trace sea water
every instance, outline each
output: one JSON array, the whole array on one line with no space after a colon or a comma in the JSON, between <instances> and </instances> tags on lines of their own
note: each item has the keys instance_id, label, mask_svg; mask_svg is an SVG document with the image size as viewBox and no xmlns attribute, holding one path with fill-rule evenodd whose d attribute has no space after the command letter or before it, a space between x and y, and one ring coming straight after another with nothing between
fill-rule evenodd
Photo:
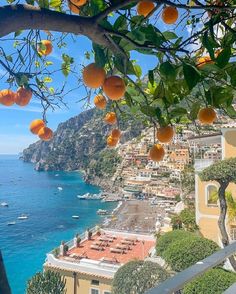
<instances>
[{"instance_id":1,"label":"sea water","mask_svg":"<svg viewBox=\"0 0 236 294\"><path fill-rule=\"evenodd\" d=\"M2 251L7 272L12 291L12 294L25 294L27 280L37 272L42 270L42 266L45 260L46 253L58 246L62 240L66 241L72 239L75 233L82 233L86 228L90 228L102 221L102 218L95 213L99 208L111 210L115 207L115 203L103 203L98 200L81 200L76 197L86 193L99 193L99 188L95 186L89 185L84 182L82 176L79 172L39 172L35 171L32 164L22 162L17 156L12 156L0 155L0 202L7 202L9 207L0 207L0 248ZM27 214L28 220L17 220L21 214ZM73 219L71 215L79 215L79 219ZM16 222L16 225L8 226L8 222Z\"/></svg>"}]
</instances>

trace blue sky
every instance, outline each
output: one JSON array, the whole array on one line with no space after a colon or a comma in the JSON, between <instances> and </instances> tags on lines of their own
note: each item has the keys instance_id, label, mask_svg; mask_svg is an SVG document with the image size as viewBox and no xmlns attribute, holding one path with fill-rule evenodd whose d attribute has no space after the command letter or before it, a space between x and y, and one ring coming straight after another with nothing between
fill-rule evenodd
<instances>
[{"instance_id":1,"label":"blue sky","mask_svg":"<svg viewBox=\"0 0 236 294\"><path fill-rule=\"evenodd\" d=\"M32 120L42 117L42 109L39 101L34 98L27 107L22 108L16 105L11 107L0 106L0 154L16 154L20 152L30 144L37 141L37 136L32 135L29 131L29 125ZM84 53L91 50L91 41L82 36L75 37L76 42L70 37L67 38L67 48L59 49L55 46L52 54L46 58L54 63L53 67L58 68L60 67L62 58L61 57L62 53L66 53L69 55L74 57L77 64L92 62L93 61L86 61L84 57ZM71 117L79 114L83 109L82 105L77 102L83 97L85 92L83 88L80 88L68 94L65 98L69 108L64 107L53 112L48 112L47 118L49 127L55 130L60 122L63 122ZM132 59L136 59L138 64L141 66L144 74L150 69L153 69L157 63L156 57L132 53ZM65 78L61 73L57 73L53 78L52 86L55 88L60 87L65 80ZM67 90L75 88L78 84L76 79L70 76L67 80ZM166 27L160 19L157 23L158 28L165 31L173 29L173 26ZM5 50L11 52L12 50L12 43L0 43L0 45L4 45ZM4 83L4 78L0 82L0 89L8 88L8 84ZM0 76L5 73L0 67ZM81 71L81 66L76 69Z\"/></svg>"}]
</instances>

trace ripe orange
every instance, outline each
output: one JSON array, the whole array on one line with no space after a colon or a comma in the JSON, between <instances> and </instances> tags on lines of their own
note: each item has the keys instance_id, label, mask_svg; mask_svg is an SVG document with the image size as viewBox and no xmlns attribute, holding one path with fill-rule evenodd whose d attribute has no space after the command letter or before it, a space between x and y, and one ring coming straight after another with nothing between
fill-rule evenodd
<instances>
[{"instance_id":1,"label":"ripe orange","mask_svg":"<svg viewBox=\"0 0 236 294\"><path fill-rule=\"evenodd\" d=\"M30 125L30 131L34 134L38 134L41 128L45 127L45 124L43 120L41 119L37 119L33 121L32 121Z\"/></svg>"},{"instance_id":2,"label":"ripe orange","mask_svg":"<svg viewBox=\"0 0 236 294\"><path fill-rule=\"evenodd\" d=\"M121 99L124 95L126 90L126 86L123 80L123 79L118 76L111 76L107 78L106 78L104 83L103 86L103 90L109 99L114 100L116 101Z\"/></svg>"},{"instance_id":3,"label":"ripe orange","mask_svg":"<svg viewBox=\"0 0 236 294\"><path fill-rule=\"evenodd\" d=\"M144 1L140 1L137 6L137 11L138 15L143 15L145 17L150 14L155 7L154 3L152 1L146 0L142 0Z\"/></svg>"},{"instance_id":4,"label":"ripe orange","mask_svg":"<svg viewBox=\"0 0 236 294\"><path fill-rule=\"evenodd\" d=\"M19 105L20 106L26 106L30 101L32 97L32 91L29 89L23 88L25 87L21 87L17 90L16 94L15 103Z\"/></svg>"},{"instance_id":5,"label":"ripe orange","mask_svg":"<svg viewBox=\"0 0 236 294\"><path fill-rule=\"evenodd\" d=\"M197 59L197 66L200 70L201 69L207 64L214 64L214 61L209 57L211 56L204 56Z\"/></svg>"},{"instance_id":6,"label":"ripe orange","mask_svg":"<svg viewBox=\"0 0 236 294\"><path fill-rule=\"evenodd\" d=\"M5 106L12 106L15 102L16 97L16 93L15 93L9 89L5 89L0 91L0 104L1 104Z\"/></svg>"},{"instance_id":7,"label":"ripe orange","mask_svg":"<svg viewBox=\"0 0 236 294\"><path fill-rule=\"evenodd\" d=\"M96 97L95 95L94 102L95 106L99 109L101 109L101 110L106 108L106 104L107 104L106 98L102 95L97 95Z\"/></svg>"},{"instance_id":8,"label":"ripe orange","mask_svg":"<svg viewBox=\"0 0 236 294\"><path fill-rule=\"evenodd\" d=\"M173 139L174 133L174 128L171 126L165 126L167 127L162 127L157 130L156 135L157 139L161 142L163 143L167 143L171 141Z\"/></svg>"},{"instance_id":9,"label":"ripe orange","mask_svg":"<svg viewBox=\"0 0 236 294\"><path fill-rule=\"evenodd\" d=\"M48 141L52 139L53 135L53 131L49 128L45 126L46 127L42 127L39 131L38 134L39 138L43 140L44 141Z\"/></svg>"},{"instance_id":10,"label":"ripe orange","mask_svg":"<svg viewBox=\"0 0 236 294\"><path fill-rule=\"evenodd\" d=\"M78 7L71 2L73 1L68 0L68 6L71 12L73 12L75 14L79 14L80 12L80 11L79 7Z\"/></svg>"},{"instance_id":11,"label":"ripe orange","mask_svg":"<svg viewBox=\"0 0 236 294\"><path fill-rule=\"evenodd\" d=\"M119 140L121 136L121 131L118 129L113 129L111 133L111 136L116 139Z\"/></svg>"},{"instance_id":12,"label":"ripe orange","mask_svg":"<svg viewBox=\"0 0 236 294\"><path fill-rule=\"evenodd\" d=\"M203 124L211 124L215 121L217 117L216 113L214 109L210 107L208 107L200 109L199 114L198 112L198 117L199 121Z\"/></svg>"},{"instance_id":13,"label":"ripe orange","mask_svg":"<svg viewBox=\"0 0 236 294\"><path fill-rule=\"evenodd\" d=\"M107 145L110 147L115 147L117 145L118 141L119 140L111 136L108 136L107 139Z\"/></svg>"},{"instance_id":14,"label":"ripe orange","mask_svg":"<svg viewBox=\"0 0 236 294\"><path fill-rule=\"evenodd\" d=\"M106 123L111 124L111 125L116 123L117 120L115 112L108 112L105 117L104 120Z\"/></svg>"},{"instance_id":15,"label":"ripe orange","mask_svg":"<svg viewBox=\"0 0 236 294\"><path fill-rule=\"evenodd\" d=\"M46 49L41 49L39 46L38 51L38 53L42 55L46 55L45 56L50 54L51 53L53 48L52 44L50 40L43 40L39 43L41 44L46 47L44 48Z\"/></svg>"},{"instance_id":16,"label":"ripe orange","mask_svg":"<svg viewBox=\"0 0 236 294\"><path fill-rule=\"evenodd\" d=\"M104 69L99 67L97 67L95 63L92 63L90 64L84 68L83 73L83 80L85 84L86 85L91 88L98 88L103 85L104 82L106 77L106 73Z\"/></svg>"},{"instance_id":17,"label":"ripe orange","mask_svg":"<svg viewBox=\"0 0 236 294\"><path fill-rule=\"evenodd\" d=\"M176 7L168 6L164 8L162 14L162 21L163 19L164 23L169 24L173 24L177 21L178 17L179 14L177 9Z\"/></svg>"},{"instance_id":18,"label":"ripe orange","mask_svg":"<svg viewBox=\"0 0 236 294\"><path fill-rule=\"evenodd\" d=\"M82 6L87 3L87 0L70 0L71 3L77 6Z\"/></svg>"},{"instance_id":19,"label":"ripe orange","mask_svg":"<svg viewBox=\"0 0 236 294\"><path fill-rule=\"evenodd\" d=\"M161 144L157 144L153 145L149 152L149 157L150 155L151 160L156 161L161 161L164 157L165 153L164 149Z\"/></svg>"}]
</instances>

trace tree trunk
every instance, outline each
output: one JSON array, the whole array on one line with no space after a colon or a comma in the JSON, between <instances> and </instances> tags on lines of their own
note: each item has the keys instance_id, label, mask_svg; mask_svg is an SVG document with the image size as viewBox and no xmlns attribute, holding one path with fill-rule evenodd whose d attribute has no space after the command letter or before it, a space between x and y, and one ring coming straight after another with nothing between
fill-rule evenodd
<instances>
[{"instance_id":1,"label":"tree trunk","mask_svg":"<svg viewBox=\"0 0 236 294\"><path fill-rule=\"evenodd\" d=\"M225 247L229 245L229 237L227 232L225 223L226 219L227 209L227 204L225 196L225 192L228 185L228 183L222 183L220 184L219 193L220 211L220 215L218 220L218 224L221 234L221 240L224 248ZM236 262L234 256L230 256L229 259L231 265L236 272Z\"/></svg>"},{"instance_id":2,"label":"tree trunk","mask_svg":"<svg viewBox=\"0 0 236 294\"><path fill-rule=\"evenodd\" d=\"M6 273L3 260L1 250L0 251L0 293L3 294L11 294L11 290L9 285Z\"/></svg>"}]
</instances>

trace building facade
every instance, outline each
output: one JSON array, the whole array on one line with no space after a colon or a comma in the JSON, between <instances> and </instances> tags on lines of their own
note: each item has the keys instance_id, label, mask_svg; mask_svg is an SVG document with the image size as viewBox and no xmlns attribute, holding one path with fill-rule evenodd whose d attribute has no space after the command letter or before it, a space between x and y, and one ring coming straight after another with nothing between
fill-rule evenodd
<instances>
[{"instance_id":1,"label":"building facade","mask_svg":"<svg viewBox=\"0 0 236 294\"><path fill-rule=\"evenodd\" d=\"M218 160L236 157L236 128L232 127L226 127L221 129L220 133L213 134L205 136L194 137L190 139L192 146L194 146L195 154L198 154L195 159L195 199L196 221L203 236L217 242L221 247L221 237L218 225L219 212L220 214L218 199L218 191L219 185L215 182L207 182L201 181L199 174L202 170L209 166ZM228 233L232 241L236 240L236 221L227 219L226 224ZM236 184L230 184L227 191L231 192L234 199L236 199ZM217 155L209 158L209 154L208 150Z\"/></svg>"}]
</instances>

